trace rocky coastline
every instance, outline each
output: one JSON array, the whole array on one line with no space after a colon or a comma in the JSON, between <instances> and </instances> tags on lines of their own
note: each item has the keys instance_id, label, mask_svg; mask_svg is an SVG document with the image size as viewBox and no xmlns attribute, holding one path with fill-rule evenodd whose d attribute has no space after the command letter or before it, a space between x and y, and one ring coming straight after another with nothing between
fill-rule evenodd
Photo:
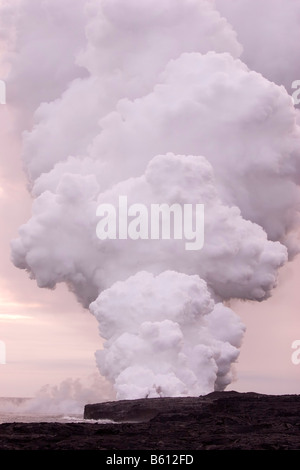
<instances>
[{"instance_id":1,"label":"rocky coastline","mask_svg":"<svg viewBox=\"0 0 300 470\"><path fill-rule=\"evenodd\" d=\"M0 425L0 450L149 450L154 451L221 450L300 450L300 395L266 395L254 393L216 392L200 397L141 399L85 405L84 416L86 422L72 423L4 423ZM105 424L96 421L100 419L111 420Z\"/></svg>"}]
</instances>

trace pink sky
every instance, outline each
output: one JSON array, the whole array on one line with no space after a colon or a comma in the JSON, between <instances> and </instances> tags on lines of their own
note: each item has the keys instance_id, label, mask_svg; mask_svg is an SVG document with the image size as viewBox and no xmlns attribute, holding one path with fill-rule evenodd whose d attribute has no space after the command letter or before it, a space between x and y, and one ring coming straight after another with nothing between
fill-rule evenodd
<instances>
[{"instance_id":1,"label":"pink sky","mask_svg":"<svg viewBox=\"0 0 300 470\"><path fill-rule=\"evenodd\" d=\"M30 215L31 200L28 194L19 156L19 148L16 136L12 137L9 121L9 107L2 105L0 109L1 143L0 208L2 222L0 240L1 263L0 270L0 340L6 344L6 365L0 365L0 396L32 396L45 384L57 385L66 378L84 378L97 371L94 359L94 352L102 344L98 334L96 320L78 304L71 293L62 285L54 291L39 289L34 281L30 280L25 272L14 267L10 260L10 240L16 236L18 228Z\"/></svg>"}]
</instances>

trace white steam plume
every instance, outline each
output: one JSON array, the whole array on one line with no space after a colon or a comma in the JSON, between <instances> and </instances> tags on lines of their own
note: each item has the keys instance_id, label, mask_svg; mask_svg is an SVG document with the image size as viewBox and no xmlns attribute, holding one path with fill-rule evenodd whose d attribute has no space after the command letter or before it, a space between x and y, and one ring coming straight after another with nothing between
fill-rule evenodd
<instances>
[{"instance_id":1,"label":"white steam plume","mask_svg":"<svg viewBox=\"0 0 300 470\"><path fill-rule=\"evenodd\" d=\"M202 0L127 0L82 0L76 6L70 37L55 23L51 32L67 39L57 51L53 42L44 46L51 49L53 71L66 55L66 72L58 84L46 79L43 93L33 90L29 105L19 102L29 114L34 103L41 102L23 138L23 161L34 200L32 217L20 230L18 238L12 242L12 257L15 265L28 271L40 287L53 288L60 282L66 283L84 306L90 309L99 321L100 334L106 341L104 350L95 354L100 371L114 384L118 398L154 396L197 395L225 388L231 380L231 366L237 360L244 330L239 318L222 303L231 298L262 300L268 297L276 285L278 269L299 250L295 234L299 225L299 194L300 130L292 100L285 89L259 73L240 60L243 49L232 27L218 12L210 1ZM185 240L99 240L96 234L98 205L104 203L118 205L119 196L126 195L130 204L139 203L149 209L152 204L205 204L205 238L203 250L185 251ZM22 0L18 7L15 45L19 44L18 30L22 31L22 48L13 53L10 75L13 84L21 82L22 77L41 76L38 62L27 62L27 56L36 54L27 28L29 0ZM42 48L46 40L43 25L55 11L62 17L70 2L50 5L37 0L33 4L34 14L41 13L39 39Z\"/></svg>"},{"instance_id":2,"label":"white steam plume","mask_svg":"<svg viewBox=\"0 0 300 470\"><path fill-rule=\"evenodd\" d=\"M208 291L206 283L197 276L189 276L179 273L166 271L155 277L147 272L141 272L124 282L117 282L110 288L102 292L96 301L91 304L91 310L99 321L100 333L107 341L105 350L97 352L97 360L102 373L116 384L119 399L130 397L135 398L146 397L198 395L217 389L222 389L231 382L230 365L238 358L239 348L244 329L238 318L231 310L220 303L215 304Z\"/></svg>"},{"instance_id":3,"label":"white steam plume","mask_svg":"<svg viewBox=\"0 0 300 470\"><path fill-rule=\"evenodd\" d=\"M7 413L12 413L15 418L15 413L22 415L22 419L26 421L26 416L30 417L35 416L40 420L42 415L54 418L54 416L63 415L79 415L78 418L82 416L83 409L86 404L111 400L114 395L111 385L102 377L97 373L87 377L83 380L68 378L64 380L57 386L44 385L33 398L23 399L0 399L0 412Z\"/></svg>"},{"instance_id":4,"label":"white steam plume","mask_svg":"<svg viewBox=\"0 0 300 470\"><path fill-rule=\"evenodd\" d=\"M76 63L76 56L85 43L85 35L84 12L87 0L44 0L2 0L0 4L0 66L8 69L6 80L8 86L9 102L20 113L19 117L21 128L25 128L31 124L32 115L41 102L53 100L60 96L70 81L78 77L83 77L88 75L85 69Z\"/></svg>"},{"instance_id":5,"label":"white steam plume","mask_svg":"<svg viewBox=\"0 0 300 470\"><path fill-rule=\"evenodd\" d=\"M241 58L251 69L261 73L268 79L280 85L284 85L288 92L291 92L291 85L294 80L298 80L300 76L299 37L300 19L300 2L295 0L214 0L216 6L220 12L230 23L237 32L237 36L243 47Z\"/></svg>"}]
</instances>

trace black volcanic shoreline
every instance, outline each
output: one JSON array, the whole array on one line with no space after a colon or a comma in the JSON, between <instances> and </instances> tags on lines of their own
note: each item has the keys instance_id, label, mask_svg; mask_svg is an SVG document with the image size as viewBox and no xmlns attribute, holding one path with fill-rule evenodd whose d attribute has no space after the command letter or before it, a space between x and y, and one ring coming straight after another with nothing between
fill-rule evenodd
<instances>
[{"instance_id":1,"label":"black volcanic shoreline","mask_svg":"<svg viewBox=\"0 0 300 470\"><path fill-rule=\"evenodd\" d=\"M116 422L109 424L90 423L5 423L0 425L0 450L150 450L154 451L167 450L300 450L300 395L285 395L277 396L252 393L222 392L214 392L208 395L200 397L148 399L119 401L90 405L86 405L84 417L90 419L109 419Z\"/></svg>"}]
</instances>

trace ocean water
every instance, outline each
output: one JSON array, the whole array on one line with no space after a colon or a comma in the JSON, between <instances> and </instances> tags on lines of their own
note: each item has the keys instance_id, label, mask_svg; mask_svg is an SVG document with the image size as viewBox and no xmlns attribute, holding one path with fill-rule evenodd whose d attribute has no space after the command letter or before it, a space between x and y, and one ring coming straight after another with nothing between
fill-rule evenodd
<instances>
[{"instance_id":1,"label":"ocean water","mask_svg":"<svg viewBox=\"0 0 300 470\"><path fill-rule=\"evenodd\" d=\"M83 418L83 411L74 413L69 412L67 404L59 406L62 410L59 412L47 412L47 407L43 402L43 406L39 406L37 409L33 410L31 405L33 400L29 398L0 398L0 424L5 423L21 422L25 423L34 422L47 422L70 423L78 422L103 424L114 423L112 420L87 420ZM49 406L50 410L54 406ZM67 408L64 412L63 408Z\"/></svg>"},{"instance_id":2,"label":"ocean water","mask_svg":"<svg viewBox=\"0 0 300 470\"><path fill-rule=\"evenodd\" d=\"M4 423L23 422L21 423L38 422L56 422L60 423L75 422L89 422L89 420L84 420L82 415L72 415L74 416L60 415L34 414L28 414L12 412L0 412L0 424Z\"/></svg>"}]
</instances>

